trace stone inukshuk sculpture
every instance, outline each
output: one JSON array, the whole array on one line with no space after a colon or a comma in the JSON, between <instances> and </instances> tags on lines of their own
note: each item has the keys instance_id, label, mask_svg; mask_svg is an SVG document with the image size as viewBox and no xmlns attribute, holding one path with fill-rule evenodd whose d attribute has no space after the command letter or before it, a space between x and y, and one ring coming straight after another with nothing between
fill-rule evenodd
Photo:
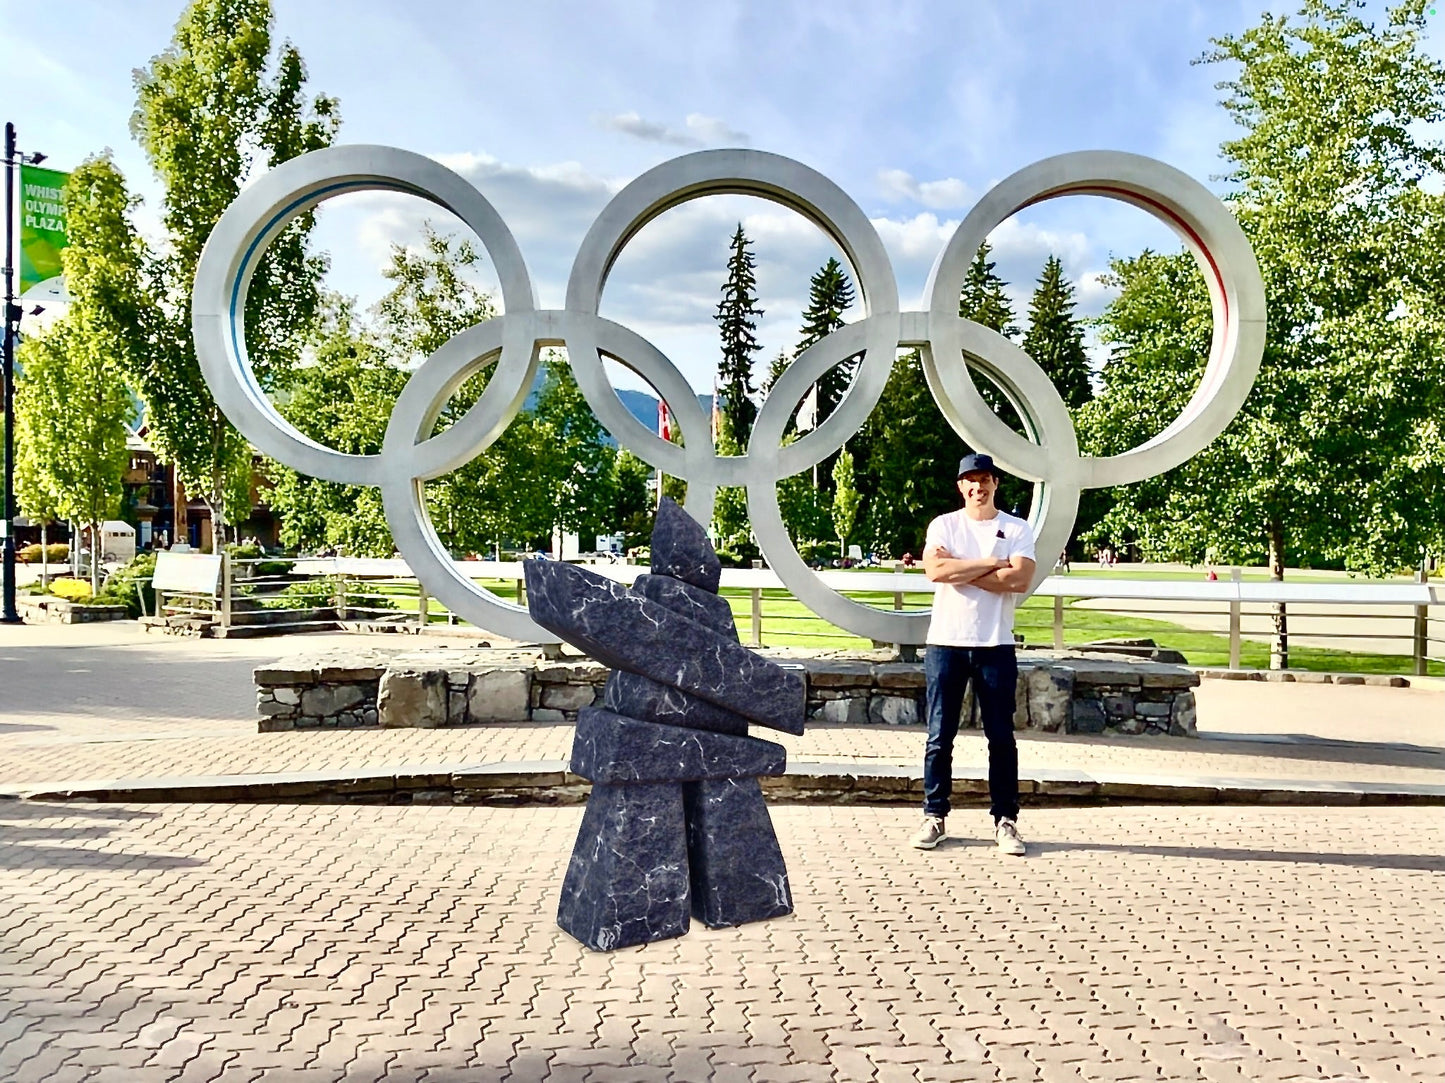
<instances>
[{"instance_id":1,"label":"stone inukshuk sculpture","mask_svg":"<svg viewBox=\"0 0 1445 1083\"><path fill-rule=\"evenodd\" d=\"M729 604L717 594L721 565L702 527L675 503L663 498L654 524L651 573L639 576L631 589L581 568L558 561L529 559L524 565L529 611L536 622L614 669L605 688L604 708L583 708L578 718L570 769L594 783L563 885L558 915L559 926L592 949L605 951L682 935L694 915L713 928L790 914L792 902L787 873L757 778L784 773L787 755L782 745L746 736L749 720L795 735L803 733L805 690L800 674L771 662L740 645Z\"/></svg>"}]
</instances>

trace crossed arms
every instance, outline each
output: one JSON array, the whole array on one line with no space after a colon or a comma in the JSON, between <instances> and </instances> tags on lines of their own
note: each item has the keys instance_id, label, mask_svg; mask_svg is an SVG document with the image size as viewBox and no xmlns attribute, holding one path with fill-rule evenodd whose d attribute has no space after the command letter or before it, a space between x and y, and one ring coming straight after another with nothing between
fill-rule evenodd
<instances>
[{"instance_id":1,"label":"crossed arms","mask_svg":"<svg viewBox=\"0 0 1445 1083\"><path fill-rule=\"evenodd\" d=\"M997 557L965 558L955 557L941 545L926 551L923 558L924 569L929 581L960 585L970 585L995 593L1022 593L1027 590L1035 569L1035 560L1017 555L1009 560Z\"/></svg>"}]
</instances>

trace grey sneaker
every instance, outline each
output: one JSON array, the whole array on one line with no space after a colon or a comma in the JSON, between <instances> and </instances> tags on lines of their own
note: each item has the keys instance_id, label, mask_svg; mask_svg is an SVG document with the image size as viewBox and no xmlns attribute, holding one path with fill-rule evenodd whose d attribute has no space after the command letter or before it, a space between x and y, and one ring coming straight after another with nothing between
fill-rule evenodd
<instances>
[{"instance_id":1,"label":"grey sneaker","mask_svg":"<svg viewBox=\"0 0 1445 1083\"><path fill-rule=\"evenodd\" d=\"M945 831L945 823L944 818L930 815L925 815L922 826L911 840L911 845L915 848L929 850L934 848L947 837Z\"/></svg>"},{"instance_id":2,"label":"grey sneaker","mask_svg":"<svg viewBox=\"0 0 1445 1083\"><path fill-rule=\"evenodd\" d=\"M1010 819L1000 819L996 826L996 839L997 845L1004 853L1015 856L1023 856L1026 852L1026 847L1019 834L1016 822Z\"/></svg>"}]
</instances>

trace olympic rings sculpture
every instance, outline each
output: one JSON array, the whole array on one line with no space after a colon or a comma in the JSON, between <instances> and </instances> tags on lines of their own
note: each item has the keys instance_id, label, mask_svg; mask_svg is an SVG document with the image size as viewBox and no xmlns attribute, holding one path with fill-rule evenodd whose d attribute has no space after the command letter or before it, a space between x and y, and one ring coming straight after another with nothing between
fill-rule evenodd
<instances>
[{"instance_id":1,"label":"olympic rings sculpture","mask_svg":"<svg viewBox=\"0 0 1445 1083\"><path fill-rule=\"evenodd\" d=\"M931 391L952 428L1010 472L1036 483L1031 515L1040 555L1061 552L1072 528L1082 489L1137 482L1185 462L1220 434L1241 407L1258 372L1265 339L1265 292L1254 254L1232 215L1216 197L1185 174L1153 159L1108 150L1062 154L1025 167L993 187L965 217L932 267L923 311L901 312L892 266L874 226L855 202L825 176L792 159L753 150L709 150L674 158L639 176L612 199L589 229L572 268L563 310L539 310L520 250L506 224L482 194L457 174L426 157L397 148L356 145L314 151L279 165L242 192L217 222L199 262L193 290L193 335L201 369L220 408L260 452L316 478L379 487L397 546L429 593L476 626L522 641L556 642L520 608L493 595L460 574L429 523L423 483L464 464L496 440L524 404L545 346L563 346L586 402L619 443L662 472L688 480L687 510L708 523L717 485L745 487L752 528L771 569L810 610L843 629L880 642L923 643L930 613L884 611L852 601L825 585L804 562L786 533L775 484L820 462L860 428L879 401L899 348L919 348ZM415 371L395 404L379 455L343 454L306 438L278 414L254 378L247 356L243 311L250 277L269 245L294 217L339 194L384 189L413 194L454 212L480 239L500 276L503 314L455 335ZM957 315L959 290L974 254L989 232L1017 211L1052 197L1094 194L1135 205L1173 228L1192 252L1210 289L1214 326L1210 354L1199 384L1180 416L1150 441L1118 456L1082 456L1066 405L1038 364L1008 338ZM708 419L683 374L656 347L631 330L599 315L600 298L611 269L627 241L656 216L689 200L713 194L747 194L775 202L805 215L838 244L853 267L865 316L809 347L784 372L761 407L745 455L716 456ZM604 355L632 368L668 402L686 445L668 443L628 413L604 372ZM861 354L853 380L832 416L793 443L781 444L787 422L812 384L839 361ZM496 365L483 395L459 421L433 437L433 424L448 399L471 374ZM1019 436L990 411L968 371L970 365L988 374L1016 408L1028 434ZM1033 588L1048 574L1048 560L1041 560Z\"/></svg>"}]
</instances>

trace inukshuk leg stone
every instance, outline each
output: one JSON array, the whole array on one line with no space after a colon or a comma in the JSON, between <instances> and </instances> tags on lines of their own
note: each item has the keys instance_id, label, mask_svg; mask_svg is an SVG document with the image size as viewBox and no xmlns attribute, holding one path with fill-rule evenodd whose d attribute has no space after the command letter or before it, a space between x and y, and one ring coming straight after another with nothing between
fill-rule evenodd
<instances>
[{"instance_id":1,"label":"inukshuk leg stone","mask_svg":"<svg viewBox=\"0 0 1445 1083\"><path fill-rule=\"evenodd\" d=\"M787 914L793 909L786 869L761 793L758 776L783 774L787 758L781 745L745 736L749 719L790 733L802 733L804 688L801 677L741 648L728 604L717 593L721 568L703 529L675 503L663 498L652 536L653 574L639 577L631 590L579 568L546 560L525 564L529 605L534 620L614 667L604 695L605 709L585 708L579 715L571 768L595 783L563 886L558 921L565 930L595 950L610 950L685 933L690 912L714 928Z\"/></svg>"}]
</instances>

